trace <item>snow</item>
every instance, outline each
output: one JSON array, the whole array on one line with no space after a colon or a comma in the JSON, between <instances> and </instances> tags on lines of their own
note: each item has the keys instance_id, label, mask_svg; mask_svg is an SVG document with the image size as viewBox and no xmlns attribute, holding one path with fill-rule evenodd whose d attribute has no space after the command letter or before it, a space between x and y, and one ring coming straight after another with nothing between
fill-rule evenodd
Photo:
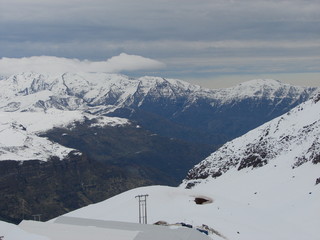
<instances>
[{"instance_id":1,"label":"snow","mask_svg":"<svg viewBox=\"0 0 320 240\"><path fill-rule=\"evenodd\" d=\"M35 232L40 235L46 236L51 240L71 240L75 239L80 240L85 240L90 239L101 240L106 239L106 236L108 236L108 239L117 240L133 240L139 232L137 231L129 231L114 229L107 229L91 226L84 227L82 226L76 226L61 224L45 223L29 221L24 221L18 226L28 232Z\"/></svg>"},{"instance_id":2,"label":"snow","mask_svg":"<svg viewBox=\"0 0 320 240\"><path fill-rule=\"evenodd\" d=\"M27 232L23 230L17 226L13 224L5 223L7 222L0 221L0 236L3 236L2 240L50 240L50 239L46 237L33 234Z\"/></svg>"},{"instance_id":3,"label":"snow","mask_svg":"<svg viewBox=\"0 0 320 240\"><path fill-rule=\"evenodd\" d=\"M117 126L121 126L130 124L129 120L122 118L114 117L110 117L102 116L98 117L90 116L89 119L95 119L97 122L90 125L92 127L99 127L110 126L114 127Z\"/></svg>"},{"instance_id":4,"label":"snow","mask_svg":"<svg viewBox=\"0 0 320 240\"><path fill-rule=\"evenodd\" d=\"M69 154L73 149L67 148L52 142L45 138L37 136L38 133L44 132L55 127L61 127L66 126L76 120L81 120L84 116L79 112L68 112L52 109L45 112L0 112L0 160L41 160L46 161L51 156L55 156L62 158Z\"/></svg>"},{"instance_id":5,"label":"snow","mask_svg":"<svg viewBox=\"0 0 320 240\"><path fill-rule=\"evenodd\" d=\"M57 218L54 222L45 222L45 223L33 221L24 221L18 225L19 227L29 232L44 235L48 237L52 240L68 240L72 239L83 240L89 239L102 240L106 239L106 235L109 239L116 240L164 240L162 239L171 240L176 240L180 239L189 240L209 240L208 236L194 229L179 227L174 228L165 226L133 223L114 221L106 221L84 218L64 217L65 216Z\"/></svg>"},{"instance_id":6,"label":"snow","mask_svg":"<svg viewBox=\"0 0 320 240\"><path fill-rule=\"evenodd\" d=\"M204 194L179 188L161 186L152 186L148 187L144 187L131 190L99 203L90 205L84 208L72 212L64 215L70 217L87 218L101 220L123 221L137 223L139 222L138 217L138 201L135 196L143 194L148 194L147 201L148 217L148 223L152 224L160 220L166 221L170 223L187 222L196 224L192 215L190 215L191 212L199 214L204 213L200 208L205 206L196 205L194 202L195 196L201 196ZM199 221L200 226L203 225Z\"/></svg>"},{"instance_id":7,"label":"snow","mask_svg":"<svg viewBox=\"0 0 320 240\"><path fill-rule=\"evenodd\" d=\"M239 223L249 225L252 229L245 230L240 226L236 226L242 233L251 232L256 228L266 227L277 235L273 236L266 232L265 235L270 237L270 239L318 239L320 233L319 228L315 226L317 223L318 214L320 207L318 203L320 198L319 186L315 186L315 179L319 176L320 166L314 166L312 162L288 172L288 165L278 163L283 159L279 159L276 166L270 164L252 171L242 171L231 170L216 179L201 183L194 187L195 190L203 190L210 189L218 195L228 200L232 199L236 204L233 208L229 206L223 206L228 208L229 214L232 214L232 221L238 219ZM280 238L279 235L287 236ZM222 230L223 233L228 230ZM308 221L301 221L303 219Z\"/></svg>"},{"instance_id":8,"label":"snow","mask_svg":"<svg viewBox=\"0 0 320 240\"><path fill-rule=\"evenodd\" d=\"M226 89L215 90L215 98L219 100L220 103L226 103L234 101L238 101L247 98L262 99L260 98L266 97L271 100L282 99L287 96L297 96L305 91L306 89L305 87L293 86L292 85L283 83L277 80L269 79L253 79L255 80L248 81ZM292 99L293 101L296 99Z\"/></svg>"},{"instance_id":9,"label":"snow","mask_svg":"<svg viewBox=\"0 0 320 240\"><path fill-rule=\"evenodd\" d=\"M102 202L88 206L65 215L68 216L94 219L138 222L138 202L135 196L142 194L148 194L147 202L148 216L148 222L153 223L161 220L171 223L183 222L198 226L205 224L217 231L228 239L271 239L276 240L289 239L293 240L308 239L319 240L320 232L318 226L318 214L320 210L319 202L320 196L320 188L314 186L314 175L318 176L320 168L307 165L296 169L290 174L281 167L270 166L238 175L233 172L229 172L216 180L197 185L194 189L188 189L158 186L143 187L126 192ZM203 196L213 199L212 203L201 205L194 204L195 197ZM211 233L212 239L222 239L224 238Z\"/></svg>"}]
</instances>

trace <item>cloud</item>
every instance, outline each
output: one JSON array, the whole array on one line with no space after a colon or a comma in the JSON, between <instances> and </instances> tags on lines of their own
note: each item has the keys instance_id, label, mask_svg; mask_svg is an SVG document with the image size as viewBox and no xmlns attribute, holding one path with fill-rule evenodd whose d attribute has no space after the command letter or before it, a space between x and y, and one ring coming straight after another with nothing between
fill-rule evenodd
<instances>
[{"instance_id":1,"label":"cloud","mask_svg":"<svg viewBox=\"0 0 320 240\"><path fill-rule=\"evenodd\" d=\"M143 71L128 74L148 74L185 79L215 78L217 74L253 74L272 72L291 73L302 72L320 72L320 47L319 43L320 33L320 0L243 0L239 1L229 0L120 0L72 0L68 1L58 0L0 0L0 57L54 56L67 58L68 60L58 59L62 68L67 71L76 71L84 69L91 71L101 70L112 72L119 72L131 69ZM167 64L166 68L158 68L162 65L151 61L144 62L140 59L131 59L125 55L118 55L122 52L143 56L150 56ZM48 65L57 66L57 60L43 59L36 65L42 65L40 69L47 69ZM157 72L144 71L140 68L151 69L156 66ZM0 73L5 69L1 64ZM7 69L13 69L13 63ZM32 60L27 58L27 62Z\"/></svg>"},{"instance_id":2,"label":"cloud","mask_svg":"<svg viewBox=\"0 0 320 240\"><path fill-rule=\"evenodd\" d=\"M98 0L87 1L81 0L64 1L58 0L54 1L46 0L37 1L27 0L2 0L0 4L1 18L1 23L10 34L1 34L2 38L6 39L39 40L56 42L65 40L72 41L80 38L88 40L94 38L118 40L130 39L141 40L173 39L178 40L186 39L191 40L207 40L211 41L241 39L267 39L280 38L285 39L300 38L307 35L312 31L318 30L320 5L319 1L313 0L304 1L300 0L283 1L275 0L243 0L239 1L223 0L183 0L183 5L180 0L123 0L119 1L115 0L102 1Z\"/></svg>"},{"instance_id":3,"label":"cloud","mask_svg":"<svg viewBox=\"0 0 320 240\"><path fill-rule=\"evenodd\" d=\"M119 56L115 56L109 59L104 63L105 62L100 62L94 63L96 64L97 68L102 67L103 70L103 67L109 68L111 72L133 71L140 70L145 70L156 69L164 67L164 64L158 61L147 58L140 56L134 55L130 55L123 53L122 52Z\"/></svg>"},{"instance_id":4,"label":"cloud","mask_svg":"<svg viewBox=\"0 0 320 240\"><path fill-rule=\"evenodd\" d=\"M74 59L54 57L55 56L38 56L19 58L0 58L0 74L7 76L18 73L32 71L42 73L54 74L68 72L103 72L114 73L143 70L149 70L163 68L165 65L161 62L140 56L121 53L120 55L112 57L105 61L94 61Z\"/></svg>"}]
</instances>

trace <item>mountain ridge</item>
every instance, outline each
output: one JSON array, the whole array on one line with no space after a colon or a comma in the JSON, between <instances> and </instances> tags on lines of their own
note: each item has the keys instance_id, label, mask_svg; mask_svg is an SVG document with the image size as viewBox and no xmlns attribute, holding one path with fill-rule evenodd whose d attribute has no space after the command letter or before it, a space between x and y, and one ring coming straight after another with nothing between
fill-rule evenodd
<instances>
[{"instance_id":1,"label":"mountain ridge","mask_svg":"<svg viewBox=\"0 0 320 240\"><path fill-rule=\"evenodd\" d=\"M205 89L180 80L155 77L130 78L124 75L101 73L65 73L61 75L47 75L31 72L30 73L16 74L0 81L0 112L45 112L51 109L55 109L67 111L80 111L93 115L126 118L139 124L146 129L163 136L176 138L192 142L220 145L227 141L239 136L265 122L282 114L298 104L306 100L316 92L317 88L310 88L294 86L274 80L253 80L227 89ZM162 127L165 123L166 128Z\"/></svg>"},{"instance_id":2,"label":"mountain ridge","mask_svg":"<svg viewBox=\"0 0 320 240\"><path fill-rule=\"evenodd\" d=\"M208 89L179 80L173 79L166 79L159 77L149 77L131 78L124 75L114 74L92 73L65 73L61 75L54 76L46 75L30 72L31 73L16 74L0 81L1 89L6 89L1 92L1 98L8 100L14 96L24 96L47 90L51 92L51 96L72 97L78 99L78 106L75 108L81 108L83 105L88 104L87 108L98 105L102 103L109 105L108 99L112 105L120 105L129 106L134 103L138 106L142 104L141 99L138 102L132 101L134 97L145 97L151 94L155 97L165 97L173 99L183 96L188 96L188 102L192 102L203 97L209 98L211 101L216 100L216 103L223 103L250 97L253 98L269 97L270 98L275 97L282 98L288 95L295 97L304 92L316 90L314 88L300 87L282 83L280 81L269 79L258 79L249 81L229 88L221 89ZM116 102L112 102L112 96L118 98Z\"/></svg>"},{"instance_id":3,"label":"mountain ridge","mask_svg":"<svg viewBox=\"0 0 320 240\"><path fill-rule=\"evenodd\" d=\"M293 169L309 162L315 165L320 163L320 157L319 153L320 149L319 139L320 131L320 103L319 105L320 92L314 98L298 106L282 116L272 120L240 137L228 142L189 171L184 181L187 187L191 187L207 179L220 177L231 169L241 170L258 168L268 164L278 157L285 155L293 156L294 161L291 161L290 166ZM313 182L316 183L317 179Z\"/></svg>"}]
</instances>

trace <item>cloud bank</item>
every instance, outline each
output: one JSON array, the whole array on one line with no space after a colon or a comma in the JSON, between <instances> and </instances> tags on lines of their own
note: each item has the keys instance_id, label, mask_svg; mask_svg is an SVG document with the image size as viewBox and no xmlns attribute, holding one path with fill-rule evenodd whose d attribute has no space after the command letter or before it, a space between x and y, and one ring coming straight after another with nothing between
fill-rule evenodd
<instances>
[{"instance_id":1,"label":"cloud bank","mask_svg":"<svg viewBox=\"0 0 320 240\"><path fill-rule=\"evenodd\" d=\"M17 58L35 56L54 56L79 59L83 66L93 65L101 67L108 61L105 71L119 72L123 69L112 56L117 56L123 52L141 56L149 56L167 64L166 68L162 68L157 71L142 71L141 75L150 74L169 78L192 79L208 79L213 82L222 75L233 77L243 75L252 75L250 79L262 74L272 74L271 78L276 78L276 74L314 73L320 81L320 0L197 0L105 0L73 0L69 1L55 0L0 0L0 57ZM137 64L133 59L126 68L135 69L141 60L137 59ZM86 63L84 59L103 62L94 62Z\"/></svg>"},{"instance_id":2,"label":"cloud bank","mask_svg":"<svg viewBox=\"0 0 320 240\"><path fill-rule=\"evenodd\" d=\"M42 73L52 74L68 72L98 72L119 73L125 71L130 71L149 70L163 68L164 66L163 62L140 56L121 53L120 55L112 57L104 61L94 61L64 58L51 56L38 56L19 58L0 58L0 75L9 76L13 74L32 71Z\"/></svg>"}]
</instances>

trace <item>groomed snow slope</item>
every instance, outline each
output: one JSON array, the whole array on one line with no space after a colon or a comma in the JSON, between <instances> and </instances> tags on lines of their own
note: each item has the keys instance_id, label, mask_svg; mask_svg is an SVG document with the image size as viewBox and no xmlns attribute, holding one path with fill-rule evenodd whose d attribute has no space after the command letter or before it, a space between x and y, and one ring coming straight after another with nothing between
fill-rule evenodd
<instances>
[{"instance_id":1,"label":"groomed snow slope","mask_svg":"<svg viewBox=\"0 0 320 240\"><path fill-rule=\"evenodd\" d=\"M121 221L138 222L138 200L134 197L140 194L148 194L147 203L148 223L154 223L160 220L173 224L182 222L193 225L195 227L205 224L216 231L210 235L214 239L236 239L283 240L285 239L296 240L306 239L311 240L319 240L318 218L320 193L319 188L312 190L312 194L309 194L310 188L303 191L299 191L295 194L296 189L290 189L282 192L288 185L284 184L280 187L273 187L274 182L254 188L254 191L243 191L243 187L238 188L236 179L221 183L225 188L209 184L198 189L194 190L161 186L155 186L140 188L129 191L107 200L66 214L68 216L96 219ZM208 199L213 199L212 203L198 205L194 202L196 197ZM258 172L257 174L249 175L247 179L240 182L242 184L252 180L257 175L266 173ZM270 193L270 189L265 190L261 188L268 188L275 189ZM229 195L232 188L234 193L231 197ZM302 177L304 172L302 172L297 177Z\"/></svg>"},{"instance_id":2,"label":"groomed snow slope","mask_svg":"<svg viewBox=\"0 0 320 240\"><path fill-rule=\"evenodd\" d=\"M159 186L154 186L135 189L124 193L97 204L91 205L67 214L69 216L96 219L138 222L138 200L134 197L140 194L148 194L147 202L148 210L148 222L152 223L162 220L170 223L183 222L197 226L204 224L215 230L211 235L212 239L265 240L299 240L303 239L314 240L320 240L320 229L317 225L320 211L320 170L319 157L320 105L319 96L292 110L288 114L271 121L241 137L226 144L189 172L188 179L178 188ZM198 205L194 202L196 197L209 200L207 204ZM186 186L193 186L192 189L185 189ZM219 170L221 175L215 175Z\"/></svg>"}]
</instances>

